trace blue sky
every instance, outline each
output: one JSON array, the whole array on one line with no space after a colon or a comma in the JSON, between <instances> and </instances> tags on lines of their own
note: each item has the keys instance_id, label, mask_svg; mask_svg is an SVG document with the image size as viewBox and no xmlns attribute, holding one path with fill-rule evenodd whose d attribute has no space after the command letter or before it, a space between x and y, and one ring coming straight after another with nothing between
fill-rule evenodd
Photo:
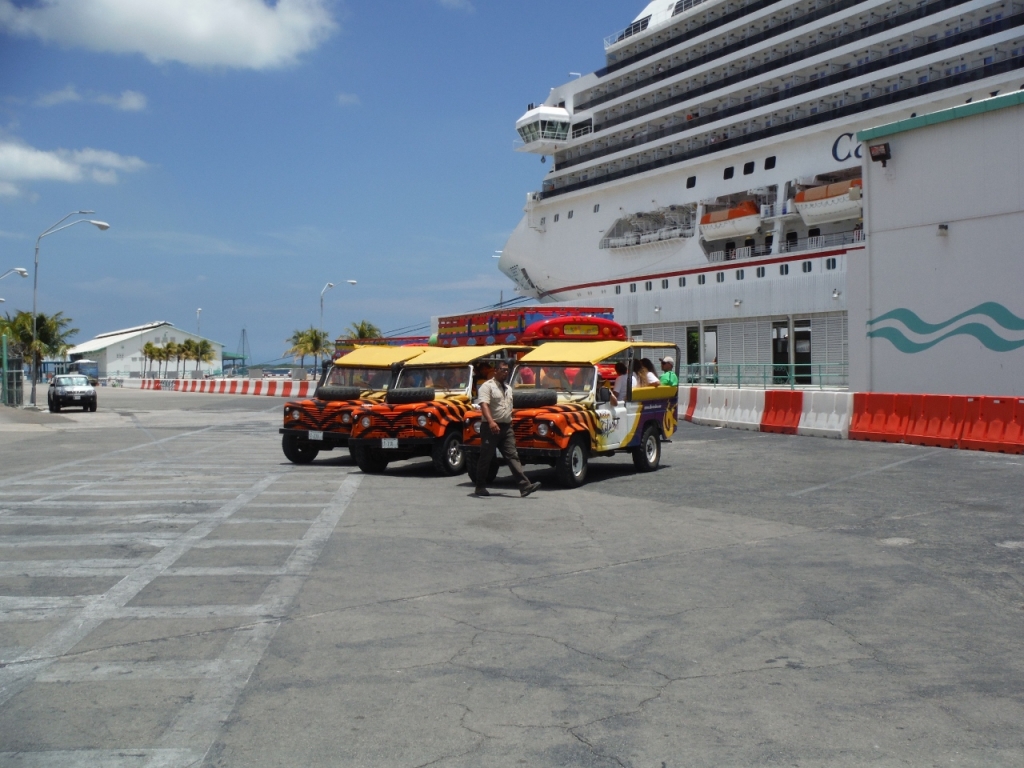
<instances>
[{"instance_id":1,"label":"blue sky","mask_svg":"<svg viewBox=\"0 0 1024 768\"><path fill-rule=\"evenodd\" d=\"M515 119L573 71L589 72L603 64L601 38L630 22L645 3L603 0L401 0L392 3L347 0L0 0L0 270L31 265L34 237L70 210L90 209L113 226L105 233L84 225L42 240L39 311L62 310L76 321L82 341L102 332L158 319L194 329L196 308L202 307L202 332L234 350L245 325L255 358L277 358L292 330L318 323L320 289L329 280L339 285L325 296L325 328L334 335L355 320L366 319L388 330L496 301L511 288L490 257L519 221L525 192L538 188L545 169L535 156L512 152ZM31 308L31 281L12 276L0 282L5 311Z\"/></svg>"}]
</instances>

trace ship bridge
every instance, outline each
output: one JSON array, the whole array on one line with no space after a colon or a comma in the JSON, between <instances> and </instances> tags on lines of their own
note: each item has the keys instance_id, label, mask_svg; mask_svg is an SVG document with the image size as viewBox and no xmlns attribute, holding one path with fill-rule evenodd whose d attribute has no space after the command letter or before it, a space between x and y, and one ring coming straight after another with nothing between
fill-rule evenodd
<instances>
[{"instance_id":1,"label":"ship bridge","mask_svg":"<svg viewBox=\"0 0 1024 768\"><path fill-rule=\"evenodd\" d=\"M571 119L568 110L563 107L529 105L529 109L516 123L516 129L524 144L516 146L516 150L546 155L554 155L556 151L563 149L568 143Z\"/></svg>"}]
</instances>

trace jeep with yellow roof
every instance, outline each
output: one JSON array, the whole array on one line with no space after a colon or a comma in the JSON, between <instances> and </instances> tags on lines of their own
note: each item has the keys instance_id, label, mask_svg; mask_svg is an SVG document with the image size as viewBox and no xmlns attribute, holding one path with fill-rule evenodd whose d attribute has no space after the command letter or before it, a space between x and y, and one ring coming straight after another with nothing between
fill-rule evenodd
<instances>
[{"instance_id":1,"label":"jeep with yellow roof","mask_svg":"<svg viewBox=\"0 0 1024 768\"><path fill-rule=\"evenodd\" d=\"M679 349L672 344L619 341L593 342L548 342L521 357L509 381L513 391L513 428L519 458L523 464L547 464L555 468L560 485L576 488L585 482L590 458L629 452L638 471L655 471L660 463L662 442L671 439L678 421L678 386L639 386L628 372L622 379L622 399L613 396L616 363L622 363L631 372L635 361L650 357L658 358L671 354L679 360ZM466 419L463 444L473 481L481 444L481 413L472 411ZM497 462L492 462L492 474L497 472Z\"/></svg>"},{"instance_id":2,"label":"jeep with yellow roof","mask_svg":"<svg viewBox=\"0 0 1024 768\"><path fill-rule=\"evenodd\" d=\"M457 475L466 468L462 448L463 424L479 385L490 376L485 367L529 349L521 346L498 345L449 348L429 348L401 368L394 387L388 390L381 403L363 403L354 413L349 448L360 469L368 473L382 473L391 462L421 456L430 456L437 471L446 475Z\"/></svg>"},{"instance_id":3,"label":"jeep with yellow roof","mask_svg":"<svg viewBox=\"0 0 1024 768\"><path fill-rule=\"evenodd\" d=\"M312 398L287 402L284 406L284 422L281 430L283 451L288 460L297 464L311 463L320 452L348 445L353 420L352 413L362 403L380 401L391 386L399 365L422 354L428 347L396 347L369 346L358 348L337 360L325 373Z\"/></svg>"}]
</instances>

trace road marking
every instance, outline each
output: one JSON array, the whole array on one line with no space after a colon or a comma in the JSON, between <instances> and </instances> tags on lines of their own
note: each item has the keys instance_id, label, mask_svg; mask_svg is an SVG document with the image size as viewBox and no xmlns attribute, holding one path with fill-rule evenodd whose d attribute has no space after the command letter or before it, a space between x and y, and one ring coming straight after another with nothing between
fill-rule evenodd
<instances>
[{"instance_id":1,"label":"road marking","mask_svg":"<svg viewBox=\"0 0 1024 768\"><path fill-rule=\"evenodd\" d=\"M873 469L865 471L824 484L808 488L788 494L791 497L797 497L817 491L827 489L839 484L892 469L903 465L930 457L938 453L943 452L943 449L939 449Z\"/></svg>"},{"instance_id":2,"label":"road marking","mask_svg":"<svg viewBox=\"0 0 1024 768\"><path fill-rule=\"evenodd\" d=\"M168 761L158 764L187 766L196 763L203 756L191 750L126 749L122 750L80 750L33 752L10 752L0 753L0 764L8 768L139 768L149 760L158 759Z\"/></svg>"},{"instance_id":3,"label":"road marking","mask_svg":"<svg viewBox=\"0 0 1024 768\"><path fill-rule=\"evenodd\" d=\"M201 678L211 675L230 674L232 666L240 666L244 662L227 659L218 659L210 661L171 660L158 662L58 662L37 677L37 682L48 683L73 683L86 682L136 680L183 680Z\"/></svg>"}]
</instances>

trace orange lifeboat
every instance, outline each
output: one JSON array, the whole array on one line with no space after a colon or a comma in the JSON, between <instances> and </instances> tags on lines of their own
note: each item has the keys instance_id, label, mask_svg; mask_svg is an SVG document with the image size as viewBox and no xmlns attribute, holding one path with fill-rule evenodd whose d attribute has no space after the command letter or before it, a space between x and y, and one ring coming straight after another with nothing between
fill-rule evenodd
<instances>
[{"instance_id":1,"label":"orange lifeboat","mask_svg":"<svg viewBox=\"0 0 1024 768\"><path fill-rule=\"evenodd\" d=\"M701 235L705 241L713 241L727 238L748 236L757 233L762 223L759 207L752 201L745 201L732 208L707 213L702 216L700 223Z\"/></svg>"},{"instance_id":2,"label":"orange lifeboat","mask_svg":"<svg viewBox=\"0 0 1024 768\"><path fill-rule=\"evenodd\" d=\"M807 189L797 194L794 201L797 210L806 225L812 226L846 220L859 219L862 215L862 179L855 179Z\"/></svg>"}]
</instances>

